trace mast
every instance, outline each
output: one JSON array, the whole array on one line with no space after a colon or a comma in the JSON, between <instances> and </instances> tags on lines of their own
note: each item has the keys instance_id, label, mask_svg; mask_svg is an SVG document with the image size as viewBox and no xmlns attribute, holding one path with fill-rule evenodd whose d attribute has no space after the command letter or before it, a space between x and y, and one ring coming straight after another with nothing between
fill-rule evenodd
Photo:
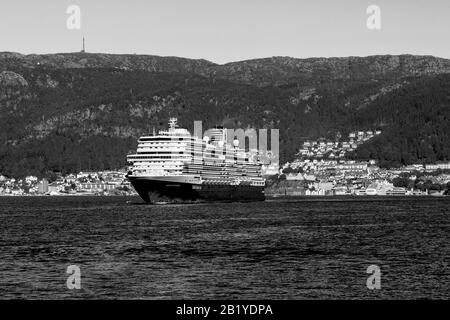
<instances>
[{"instance_id":1,"label":"mast","mask_svg":"<svg viewBox=\"0 0 450 320\"><path fill-rule=\"evenodd\" d=\"M176 129L177 125L177 118L170 118L169 121L169 129L172 130Z\"/></svg>"}]
</instances>

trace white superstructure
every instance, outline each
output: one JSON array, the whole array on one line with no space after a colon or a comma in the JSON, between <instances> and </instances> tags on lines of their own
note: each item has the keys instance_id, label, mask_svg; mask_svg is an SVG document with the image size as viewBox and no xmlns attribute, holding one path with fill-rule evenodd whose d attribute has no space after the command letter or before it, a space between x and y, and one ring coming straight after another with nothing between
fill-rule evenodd
<instances>
[{"instance_id":1,"label":"white superstructure","mask_svg":"<svg viewBox=\"0 0 450 320\"><path fill-rule=\"evenodd\" d=\"M209 129L209 135L201 139L191 135L189 131L178 127L176 118L170 118L169 123L169 129L160 131L156 134L149 136L143 136L139 138L137 152L126 157L131 165L129 175L133 177L152 177L152 179L162 179L195 184L219 184L264 186L265 182L261 174L261 165L257 160L250 158L247 152L239 147L236 139L232 145L227 143L227 130L222 128Z\"/></svg>"}]
</instances>

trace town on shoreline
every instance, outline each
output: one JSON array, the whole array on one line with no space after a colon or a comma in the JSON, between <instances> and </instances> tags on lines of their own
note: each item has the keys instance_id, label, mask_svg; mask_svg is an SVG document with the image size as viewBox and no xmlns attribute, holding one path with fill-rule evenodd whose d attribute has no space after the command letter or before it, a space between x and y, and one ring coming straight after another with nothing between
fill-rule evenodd
<instances>
[{"instance_id":1,"label":"town on shoreline","mask_svg":"<svg viewBox=\"0 0 450 320\"><path fill-rule=\"evenodd\" d=\"M366 161L318 159L298 159L287 163L277 170L268 170L266 176L267 182L265 192L267 197L294 196L343 196L347 195L364 196L388 196L392 195L409 196L427 195L440 196L449 195L450 183L450 163L423 164L417 164L391 169L380 168L375 161ZM0 196L32 196L45 195L54 196L77 195L126 196L133 196L138 195L126 177L126 169L117 170L82 172L74 174L54 174L48 178L39 178L35 176L28 176L20 179L10 178L0 175Z\"/></svg>"},{"instance_id":2,"label":"town on shoreline","mask_svg":"<svg viewBox=\"0 0 450 320\"><path fill-rule=\"evenodd\" d=\"M64 174L56 173L48 178L39 178L35 176L30 176L20 179L10 178L0 175L0 196L25 196L30 195L34 196L41 195L55 196L76 195L100 195L104 196L119 195L125 196L137 194L125 176L126 170L109 170L105 171L81 172L74 174Z\"/></svg>"},{"instance_id":3,"label":"town on shoreline","mask_svg":"<svg viewBox=\"0 0 450 320\"><path fill-rule=\"evenodd\" d=\"M326 159L318 160L296 160L291 163L286 163L280 170L280 175L269 177L265 194L269 196L343 196L347 195L366 196L388 196L392 195L409 196L429 195L440 196L449 195L450 183L450 163L441 163L425 165L417 164L392 169L381 168L373 161L333 160Z\"/></svg>"},{"instance_id":4,"label":"town on shoreline","mask_svg":"<svg viewBox=\"0 0 450 320\"><path fill-rule=\"evenodd\" d=\"M432 164L413 164L400 167L385 168L375 160L359 161L350 159L357 148L380 135L382 130L351 131L346 138L339 135L334 139L326 139L310 140L304 141L293 161L285 163L279 170L278 174L271 176L267 180L266 196L343 196L347 195L366 196L387 196L394 195L407 196L430 195L448 195L450 187L450 162L440 162Z\"/></svg>"}]
</instances>

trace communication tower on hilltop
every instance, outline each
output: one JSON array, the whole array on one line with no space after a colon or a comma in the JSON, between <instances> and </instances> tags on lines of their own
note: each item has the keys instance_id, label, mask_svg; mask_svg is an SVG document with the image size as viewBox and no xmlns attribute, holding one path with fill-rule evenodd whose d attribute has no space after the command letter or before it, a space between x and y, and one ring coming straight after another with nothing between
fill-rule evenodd
<instances>
[{"instance_id":1,"label":"communication tower on hilltop","mask_svg":"<svg viewBox=\"0 0 450 320\"><path fill-rule=\"evenodd\" d=\"M82 49L81 52L84 53L85 53L85 38L83 37L82 45Z\"/></svg>"}]
</instances>

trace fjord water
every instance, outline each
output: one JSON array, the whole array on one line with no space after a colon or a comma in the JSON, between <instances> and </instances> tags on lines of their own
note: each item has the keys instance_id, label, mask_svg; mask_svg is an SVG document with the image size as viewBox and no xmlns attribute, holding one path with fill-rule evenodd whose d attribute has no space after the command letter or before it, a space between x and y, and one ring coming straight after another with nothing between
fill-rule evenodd
<instances>
[{"instance_id":1,"label":"fjord water","mask_svg":"<svg viewBox=\"0 0 450 320\"><path fill-rule=\"evenodd\" d=\"M333 198L282 200L253 203L233 203L158 205L142 205L138 198L114 197L0 197L0 298L65 299L174 299L178 298L217 299L311 299L448 298L450 294L450 219L448 198L357 198L345 199ZM365 284L369 276L366 272L368 265L378 265L381 270L381 290L369 290ZM69 290L66 285L68 265L78 265L81 271L81 290Z\"/></svg>"}]
</instances>

